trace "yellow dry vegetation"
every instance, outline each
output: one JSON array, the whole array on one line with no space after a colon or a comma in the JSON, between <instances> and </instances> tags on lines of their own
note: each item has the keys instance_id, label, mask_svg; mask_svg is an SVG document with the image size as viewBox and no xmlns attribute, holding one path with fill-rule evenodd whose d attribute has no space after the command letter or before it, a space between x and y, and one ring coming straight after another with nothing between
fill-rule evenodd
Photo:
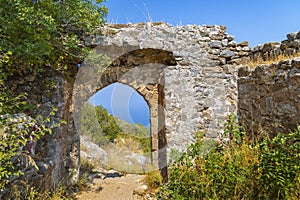
<instances>
[{"instance_id":1,"label":"yellow dry vegetation","mask_svg":"<svg viewBox=\"0 0 300 200\"><path fill-rule=\"evenodd\" d=\"M270 57L266 59L261 58L263 57L254 58L256 59L251 59L241 64L244 65L249 66L254 68L258 66L264 64L269 65L273 63L279 62L283 60L288 60L292 59L296 57L300 57L300 52L297 52L297 53L290 55L280 54L274 57Z\"/></svg>"}]
</instances>

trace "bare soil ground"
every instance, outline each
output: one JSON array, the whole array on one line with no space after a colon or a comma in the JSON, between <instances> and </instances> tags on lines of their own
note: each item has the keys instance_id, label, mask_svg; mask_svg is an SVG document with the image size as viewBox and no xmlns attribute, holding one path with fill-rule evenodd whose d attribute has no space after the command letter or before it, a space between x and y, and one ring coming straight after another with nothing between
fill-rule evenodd
<instances>
[{"instance_id":1,"label":"bare soil ground","mask_svg":"<svg viewBox=\"0 0 300 200\"><path fill-rule=\"evenodd\" d=\"M90 187L88 191L81 192L75 196L79 200L141 200L144 198L134 193L141 193L145 190L145 186L143 182L144 175L131 174L123 175L116 172L109 172L102 175L104 176L94 176L91 184L90 182Z\"/></svg>"}]
</instances>

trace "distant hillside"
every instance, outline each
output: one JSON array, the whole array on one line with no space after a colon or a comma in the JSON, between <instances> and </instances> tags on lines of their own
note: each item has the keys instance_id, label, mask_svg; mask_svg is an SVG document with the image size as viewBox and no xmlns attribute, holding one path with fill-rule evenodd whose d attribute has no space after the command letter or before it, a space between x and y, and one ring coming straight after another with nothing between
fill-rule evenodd
<instances>
[{"instance_id":1,"label":"distant hillside","mask_svg":"<svg viewBox=\"0 0 300 200\"><path fill-rule=\"evenodd\" d=\"M150 137L150 129L140 124L131 124L117 117L113 116L111 117L114 117L116 121L119 126L125 133L134 135L140 137Z\"/></svg>"},{"instance_id":2,"label":"distant hillside","mask_svg":"<svg viewBox=\"0 0 300 200\"><path fill-rule=\"evenodd\" d=\"M118 135L129 135L138 138L150 138L150 130L142 125L140 124L131 124L117 117L110 115L106 109L101 106L94 106L90 103L86 103L82 109L81 124L81 130L82 134L90 137L96 144L101 145L106 144L110 142L114 142Z\"/></svg>"}]
</instances>

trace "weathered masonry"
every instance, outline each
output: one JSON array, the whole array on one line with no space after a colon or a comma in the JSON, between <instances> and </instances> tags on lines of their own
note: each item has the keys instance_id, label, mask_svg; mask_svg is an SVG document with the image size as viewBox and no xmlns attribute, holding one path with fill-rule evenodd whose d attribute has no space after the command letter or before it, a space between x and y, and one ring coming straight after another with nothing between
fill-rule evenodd
<instances>
[{"instance_id":1,"label":"weathered masonry","mask_svg":"<svg viewBox=\"0 0 300 200\"><path fill-rule=\"evenodd\" d=\"M58 112L53 120L58 121L62 118L68 122L38 144L39 160L37 164L41 168L30 177L38 179L43 183L48 183L47 187L56 187L61 181L70 180L69 175L75 178L78 172L80 148L80 118L82 105L94 94L106 86L116 82L122 83L130 86L143 96L150 109L152 149L152 162L157 168L166 169L168 153L171 149L183 150L195 140L194 133L199 130L205 133L207 138L222 139L224 122L228 114L237 114L247 130L256 133L260 124L267 127L271 130L280 131L290 130L300 123L299 111L300 87L300 62L299 58L274 64L270 68L261 66L254 70L245 67L241 68L240 64L252 57L270 57L281 53L292 54L299 52L300 46L300 33L289 34L288 39L281 43L270 43L252 48L248 48L248 42L236 43L231 35L227 34L225 26L200 26L196 25L178 26L173 26L163 23L142 23L129 25L109 25L104 28L102 36L87 38L85 45L94 47L94 51L87 58L80 68L74 67L74 84L55 74L45 74L41 77L33 77L17 82L16 86L19 90L26 91L30 94L29 102L38 105L37 112L47 115L52 107L58 107ZM53 87L41 89L44 93L36 89L46 81L54 82ZM281 91L287 98L280 96ZM45 92L52 93L47 96Z\"/></svg>"},{"instance_id":2,"label":"weathered masonry","mask_svg":"<svg viewBox=\"0 0 300 200\"><path fill-rule=\"evenodd\" d=\"M155 167L162 169L167 166L167 154L170 149L184 150L194 139L194 135L197 129L207 133L207 137L216 138L221 136L223 124L227 114L237 112L236 71L231 65L233 57L241 59L242 55L246 55L249 50L245 43L240 45L242 54L233 48L229 48L231 43L235 44L232 36L225 34L225 27L219 26L212 26L202 27L198 26L172 27L162 23L154 24L122 25L111 25L104 30L104 36L88 39L87 45L96 46L95 50L83 65L77 74L73 95L75 125L78 131L80 124L80 109L90 96L111 83L118 82L126 84L132 87L143 96L150 108L150 128L152 143L152 161ZM104 64L96 55L105 55L109 57L109 62Z\"/></svg>"}]
</instances>

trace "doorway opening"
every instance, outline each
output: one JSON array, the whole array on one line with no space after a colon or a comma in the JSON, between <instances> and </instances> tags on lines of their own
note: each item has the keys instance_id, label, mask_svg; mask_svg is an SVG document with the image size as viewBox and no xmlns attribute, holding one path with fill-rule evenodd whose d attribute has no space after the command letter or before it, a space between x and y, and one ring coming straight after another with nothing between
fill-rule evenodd
<instances>
[{"instance_id":1,"label":"doorway opening","mask_svg":"<svg viewBox=\"0 0 300 200\"><path fill-rule=\"evenodd\" d=\"M93 114L86 114L91 118L96 119L96 112L93 105L88 101L94 94L108 86L115 83L121 83L131 87L146 101L149 107L150 125L150 140L151 164L155 170L160 170L163 178L167 178L167 151L166 153L167 144L165 126L164 93L164 69L169 66L176 65L176 60L172 53L168 51L157 49L148 48L144 49L138 49L125 52L121 51L111 55L112 63L102 69L103 65L100 59L98 66L98 60L92 56L90 60L88 59L80 68L77 74L76 80L74 84L73 97L73 109L72 111L74 127L74 133L78 133L77 137L74 137L74 141L83 143L81 136L85 130L81 125L83 120L87 123L89 128L98 127L99 123L98 120L90 121L85 119L81 114L85 112L83 108L85 104L89 104L93 106L90 110L94 110ZM95 51L95 55L103 55L100 47L99 52ZM79 154L85 147L77 148ZM114 142L116 138L112 137L107 140ZM79 166L81 156L78 154L78 166ZM78 147L79 143L75 143L74 148ZM103 156L102 161L105 157L105 152L103 152ZM106 53L111 51L106 51L107 49L103 48ZM111 49L115 53L115 47ZM106 143L107 139L102 141Z\"/></svg>"},{"instance_id":2,"label":"doorway opening","mask_svg":"<svg viewBox=\"0 0 300 200\"><path fill-rule=\"evenodd\" d=\"M100 90L91 97L84 105L82 109L81 140L81 156L86 159L92 160L98 164L102 168L115 170L126 173L144 173L154 169L151 163L151 146L150 123L150 113L148 104L142 96L131 87L120 83L114 83Z\"/></svg>"}]
</instances>

